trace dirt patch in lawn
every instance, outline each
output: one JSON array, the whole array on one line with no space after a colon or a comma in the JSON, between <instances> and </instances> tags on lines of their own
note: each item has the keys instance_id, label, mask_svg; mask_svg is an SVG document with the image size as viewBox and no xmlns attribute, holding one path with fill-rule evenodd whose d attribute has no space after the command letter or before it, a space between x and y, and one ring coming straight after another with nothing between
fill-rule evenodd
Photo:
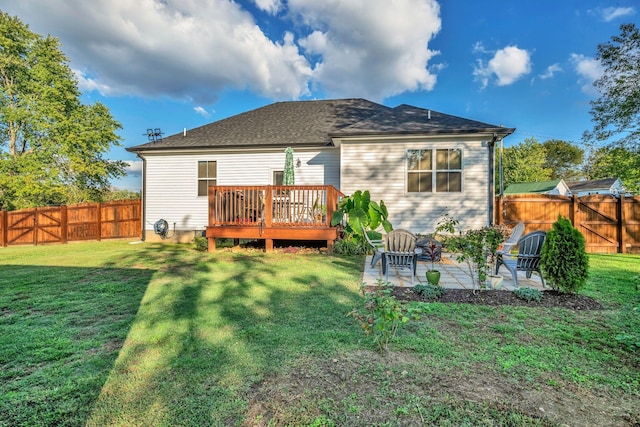
<instances>
[{"instance_id":1,"label":"dirt patch in lawn","mask_svg":"<svg viewBox=\"0 0 640 427\"><path fill-rule=\"evenodd\" d=\"M456 425L597 426L640 426L640 414L637 396L610 390L606 387L585 388L556 376L532 380L518 379L486 364L442 368L441 361L431 360L429 354L418 360L413 354L392 351L386 354L363 350L342 354L334 358L301 358L281 374L266 378L250 390L247 399L248 404L244 426L312 425L317 426L361 426L384 425L395 426ZM543 307L560 307L573 310L601 310L601 303L582 295L569 295L546 290L541 302L526 302L509 291L477 291L448 289L438 302L449 303ZM422 301L421 297L408 288L395 287L393 293L399 299L405 301Z\"/></svg>"},{"instance_id":2,"label":"dirt patch in lawn","mask_svg":"<svg viewBox=\"0 0 640 427\"><path fill-rule=\"evenodd\" d=\"M482 366L470 366L465 369L452 368L445 371L430 369L429 360L417 360L406 353L392 352L385 355L371 351L357 351L329 359L300 360L286 373L265 379L250 391L247 397L248 405L244 426L275 426L298 425L331 426L364 426L383 425L387 426L464 425L579 426L637 426L640 422L637 400L627 396L621 397L579 388L572 384L555 381L520 381Z\"/></svg>"},{"instance_id":3,"label":"dirt patch in lawn","mask_svg":"<svg viewBox=\"0 0 640 427\"><path fill-rule=\"evenodd\" d=\"M516 296L512 291L502 290L481 290L474 293L472 290L458 289L447 289L442 297L436 300L426 299L417 294L410 287L395 287L392 294L398 299L402 301L415 301L451 303L478 304L493 306L502 306L506 305L517 306L540 307L556 307L577 310L601 310L603 307L599 302L587 296L576 294L566 294L551 290L543 291L541 301L527 301ZM372 291L376 289L375 285L367 288Z\"/></svg>"}]
</instances>

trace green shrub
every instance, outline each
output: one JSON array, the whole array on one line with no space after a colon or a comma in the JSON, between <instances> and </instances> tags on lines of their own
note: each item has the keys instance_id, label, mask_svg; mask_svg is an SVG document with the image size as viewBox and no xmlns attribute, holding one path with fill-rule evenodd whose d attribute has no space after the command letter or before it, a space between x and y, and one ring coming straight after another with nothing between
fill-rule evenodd
<instances>
[{"instance_id":1,"label":"green shrub","mask_svg":"<svg viewBox=\"0 0 640 427\"><path fill-rule=\"evenodd\" d=\"M206 237L202 236L195 236L193 240L195 247L196 251L207 251L208 249L208 240Z\"/></svg>"},{"instance_id":2,"label":"green shrub","mask_svg":"<svg viewBox=\"0 0 640 427\"><path fill-rule=\"evenodd\" d=\"M345 235L345 238L334 241L334 251L336 254L349 255L362 255L368 253L369 248L365 241L357 240Z\"/></svg>"},{"instance_id":3,"label":"green shrub","mask_svg":"<svg viewBox=\"0 0 640 427\"><path fill-rule=\"evenodd\" d=\"M540 302L544 296L540 290L533 288L529 288L523 287L525 288L517 288L512 291L517 297L528 302Z\"/></svg>"},{"instance_id":4,"label":"green shrub","mask_svg":"<svg viewBox=\"0 0 640 427\"><path fill-rule=\"evenodd\" d=\"M586 252L585 238L571 223L568 219L559 216L558 220L554 223L552 229L547 233L541 255L541 267L547 281L553 289L565 293L576 293L585 286L588 275L588 258Z\"/></svg>"},{"instance_id":5,"label":"green shrub","mask_svg":"<svg viewBox=\"0 0 640 427\"><path fill-rule=\"evenodd\" d=\"M413 287L413 292L417 294L426 299L432 300L436 300L443 296L446 291L444 287L436 285L426 284L418 284Z\"/></svg>"}]
</instances>

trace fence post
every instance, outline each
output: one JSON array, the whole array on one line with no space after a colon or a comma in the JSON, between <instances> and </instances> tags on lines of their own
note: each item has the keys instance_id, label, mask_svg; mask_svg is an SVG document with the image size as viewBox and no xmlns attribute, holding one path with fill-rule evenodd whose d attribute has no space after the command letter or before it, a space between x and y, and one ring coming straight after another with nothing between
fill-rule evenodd
<instances>
[{"instance_id":1,"label":"fence post","mask_svg":"<svg viewBox=\"0 0 640 427\"><path fill-rule=\"evenodd\" d=\"M495 213L496 217L495 220L496 225L501 225L504 223L504 219L503 214L504 216L503 207L504 197L505 196L501 195L495 199L496 201Z\"/></svg>"},{"instance_id":2,"label":"fence post","mask_svg":"<svg viewBox=\"0 0 640 427\"><path fill-rule=\"evenodd\" d=\"M618 198L617 202L618 214L618 233L617 233L619 241L618 253L626 253L626 243L627 239L626 230L626 222L624 216L625 209L624 208L625 200L625 196L622 192Z\"/></svg>"},{"instance_id":3,"label":"fence post","mask_svg":"<svg viewBox=\"0 0 640 427\"><path fill-rule=\"evenodd\" d=\"M7 215L7 211L3 210L0 210L0 247L6 247L7 245L8 224Z\"/></svg>"},{"instance_id":4,"label":"fence post","mask_svg":"<svg viewBox=\"0 0 640 427\"><path fill-rule=\"evenodd\" d=\"M102 203L97 203L97 222L98 234L97 232L98 237L98 241L101 241L102 235L102 226L101 228L102 220Z\"/></svg>"},{"instance_id":5,"label":"fence post","mask_svg":"<svg viewBox=\"0 0 640 427\"><path fill-rule=\"evenodd\" d=\"M64 243L63 244L68 242L68 218L67 205L63 205L62 204L60 213L61 217L60 221L61 235L61 243Z\"/></svg>"},{"instance_id":6,"label":"fence post","mask_svg":"<svg viewBox=\"0 0 640 427\"><path fill-rule=\"evenodd\" d=\"M570 220L574 228L575 228L579 229L580 225L579 212L579 201L578 196L574 194L571 198L570 216L571 216Z\"/></svg>"}]
</instances>

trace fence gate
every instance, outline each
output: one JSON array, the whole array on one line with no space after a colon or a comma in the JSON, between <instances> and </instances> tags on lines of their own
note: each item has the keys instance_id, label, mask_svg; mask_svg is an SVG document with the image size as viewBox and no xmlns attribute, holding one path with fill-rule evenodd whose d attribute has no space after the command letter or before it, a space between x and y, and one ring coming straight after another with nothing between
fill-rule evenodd
<instances>
[{"instance_id":1,"label":"fence gate","mask_svg":"<svg viewBox=\"0 0 640 427\"><path fill-rule=\"evenodd\" d=\"M60 208L55 207L51 208L40 208L29 210L16 211L7 213L7 245L13 245L30 244L35 245L42 243L59 243L63 241L63 222Z\"/></svg>"},{"instance_id":2,"label":"fence gate","mask_svg":"<svg viewBox=\"0 0 640 427\"><path fill-rule=\"evenodd\" d=\"M620 245L619 224L620 220L619 215L619 203L618 199L612 196L604 195L591 195L578 198L578 211L575 220L575 225L585 237L587 251L591 253L617 253Z\"/></svg>"},{"instance_id":3,"label":"fence gate","mask_svg":"<svg viewBox=\"0 0 640 427\"><path fill-rule=\"evenodd\" d=\"M50 208L37 208L35 225L36 231L36 240L35 244L44 243L62 243L64 234L63 229L67 227L63 222L63 210L58 207L52 207Z\"/></svg>"},{"instance_id":4,"label":"fence gate","mask_svg":"<svg viewBox=\"0 0 640 427\"><path fill-rule=\"evenodd\" d=\"M36 209L31 210L24 210L7 213L7 243L16 245L25 244L36 244Z\"/></svg>"}]
</instances>

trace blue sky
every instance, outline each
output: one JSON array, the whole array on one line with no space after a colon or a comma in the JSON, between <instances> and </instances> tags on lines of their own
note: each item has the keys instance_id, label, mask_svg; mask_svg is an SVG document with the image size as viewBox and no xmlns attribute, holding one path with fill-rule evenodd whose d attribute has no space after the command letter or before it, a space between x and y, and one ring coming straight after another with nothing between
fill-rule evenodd
<instances>
[{"instance_id":1,"label":"blue sky","mask_svg":"<svg viewBox=\"0 0 640 427\"><path fill-rule=\"evenodd\" d=\"M618 34L621 23L639 22L640 10L636 0L604 1L590 0L450 1L420 0L137 0L7 0L1 8L29 25L33 31L58 37L77 77L86 102L102 101L124 127L120 132L123 146L113 149L109 157L133 162L129 177L114 184L120 188L139 189L140 178L135 156L123 149L146 142L146 128L159 128L167 136L277 101L361 97L393 107L404 103L517 129L504 143L508 146L533 136L541 141L554 138L579 143L583 132L591 127L588 102L598 97L591 84L601 74L601 67L594 59L598 45Z\"/></svg>"}]
</instances>

